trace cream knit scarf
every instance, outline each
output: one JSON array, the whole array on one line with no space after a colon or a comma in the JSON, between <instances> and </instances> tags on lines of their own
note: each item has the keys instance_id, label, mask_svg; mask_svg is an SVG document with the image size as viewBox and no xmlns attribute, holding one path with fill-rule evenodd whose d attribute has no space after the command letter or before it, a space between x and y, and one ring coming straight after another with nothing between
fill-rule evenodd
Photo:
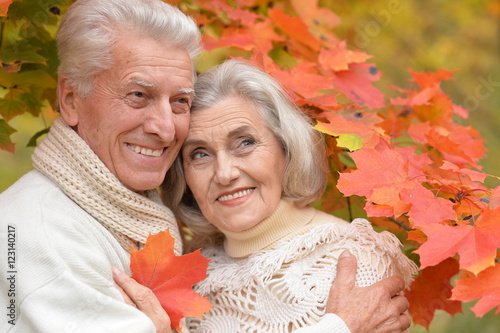
<instances>
[{"instance_id":1,"label":"cream knit scarf","mask_svg":"<svg viewBox=\"0 0 500 333\"><path fill-rule=\"evenodd\" d=\"M80 136L59 117L54 122L47 136L35 150L32 158L34 167L58 185L63 191L67 195L108 230L126 251L130 252L129 245L136 249L143 248L149 233L155 234L168 228L175 241L175 250L176 256L182 254L182 241L174 215L168 208L163 205L157 191L151 190L139 194L128 189L114 176Z\"/></svg>"}]
</instances>

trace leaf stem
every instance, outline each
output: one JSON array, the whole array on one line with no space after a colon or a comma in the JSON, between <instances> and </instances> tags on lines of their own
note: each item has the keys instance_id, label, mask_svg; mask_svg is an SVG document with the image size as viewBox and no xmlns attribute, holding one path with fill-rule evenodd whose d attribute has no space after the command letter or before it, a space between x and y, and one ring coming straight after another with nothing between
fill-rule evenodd
<instances>
[{"instance_id":1,"label":"leaf stem","mask_svg":"<svg viewBox=\"0 0 500 333\"><path fill-rule=\"evenodd\" d=\"M407 231L411 231L415 230L414 228L410 228L410 227L406 225L402 222L399 221L393 217L388 217L388 219L400 227L406 230Z\"/></svg>"},{"instance_id":2,"label":"leaf stem","mask_svg":"<svg viewBox=\"0 0 500 333\"><path fill-rule=\"evenodd\" d=\"M1 51L3 40L3 36L4 26L5 22L3 20L0 24L0 49Z\"/></svg>"},{"instance_id":3,"label":"leaf stem","mask_svg":"<svg viewBox=\"0 0 500 333\"><path fill-rule=\"evenodd\" d=\"M351 206L350 197L345 198L347 199L348 210L349 214L349 221L352 221L353 219L352 211Z\"/></svg>"}]
</instances>

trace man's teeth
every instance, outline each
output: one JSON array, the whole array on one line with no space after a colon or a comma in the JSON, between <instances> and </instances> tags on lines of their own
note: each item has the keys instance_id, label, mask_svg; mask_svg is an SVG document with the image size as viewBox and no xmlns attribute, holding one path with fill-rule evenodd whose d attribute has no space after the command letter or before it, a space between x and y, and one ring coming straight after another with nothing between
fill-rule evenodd
<instances>
[{"instance_id":1,"label":"man's teeth","mask_svg":"<svg viewBox=\"0 0 500 333\"><path fill-rule=\"evenodd\" d=\"M253 189L248 189L233 193L235 194L226 195L219 197L217 200L221 202L230 200L245 196L253 191Z\"/></svg>"},{"instance_id":2,"label":"man's teeth","mask_svg":"<svg viewBox=\"0 0 500 333\"><path fill-rule=\"evenodd\" d=\"M153 156L157 157L161 155L163 151L163 149L157 150L148 149L139 147L140 146L134 146L128 145L134 152L145 155L149 156Z\"/></svg>"}]
</instances>

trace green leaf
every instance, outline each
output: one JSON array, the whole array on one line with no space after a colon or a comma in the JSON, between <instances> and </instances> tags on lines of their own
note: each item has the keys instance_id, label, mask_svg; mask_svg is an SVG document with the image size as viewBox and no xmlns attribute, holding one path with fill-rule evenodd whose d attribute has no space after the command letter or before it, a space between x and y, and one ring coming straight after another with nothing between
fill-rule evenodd
<instances>
[{"instance_id":1,"label":"green leaf","mask_svg":"<svg viewBox=\"0 0 500 333\"><path fill-rule=\"evenodd\" d=\"M10 138L10 135L17 131L16 130L10 126L9 126L5 120L1 119L0 120L0 149L1 149L14 153L15 147Z\"/></svg>"},{"instance_id":2,"label":"green leaf","mask_svg":"<svg viewBox=\"0 0 500 333\"><path fill-rule=\"evenodd\" d=\"M2 49L1 59L3 63L9 64L30 63L45 63L46 58L37 53L37 48L35 48L29 43L25 40L20 40L11 45L6 47Z\"/></svg>"},{"instance_id":3,"label":"green leaf","mask_svg":"<svg viewBox=\"0 0 500 333\"><path fill-rule=\"evenodd\" d=\"M347 148L350 152L355 151L362 148L363 144L363 139L360 137L356 135L346 133L348 134L339 134L337 140L337 146Z\"/></svg>"},{"instance_id":4,"label":"green leaf","mask_svg":"<svg viewBox=\"0 0 500 333\"><path fill-rule=\"evenodd\" d=\"M68 1L62 0L47 0L43 1L39 0L25 0L23 1L17 1L12 3L9 8L9 19L14 20L12 21L25 20L30 21L38 27L41 27L45 25L56 25L59 21L60 15L56 15L48 10L55 6L66 5Z\"/></svg>"},{"instance_id":5,"label":"green leaf","mask_svg":"<svg viewBox=\"0 0 500 333\"><path fill-rule=\"evenodd\" d=\"M32 136L29 141L26 147L36 147L37 145L37 139L43 135L48 133L50 129L50 127L39 131Z\"/></svg>"},{"instance_id":6,"label":"green leaf","mask_svg":"<svg viewBox=\"0 0 500 333\"><path fill-rule=\"evenodd\" d=\"M30 88L30 92L28 93L22 93L20 96L20 100L25 103L26 109L26 111L30 112L33 116L37 117L40 113L43 105L41 101L42 101L42 93L43 93L42 89L31 86Z\"/></svg>"},{"instance_id":7,"label":"green leaf","mask_svg":"<svg viewBox=\"0 0 500 333\"><path fill-rule=\"evenodd\" d=\"M2 98L1 100L0 98L0 114L4 119L4 120L8 122L9 121L16 116L25 113L26 107L24 103L19 100L15 99L6 98Z\"/></svg>"}]
</instances>

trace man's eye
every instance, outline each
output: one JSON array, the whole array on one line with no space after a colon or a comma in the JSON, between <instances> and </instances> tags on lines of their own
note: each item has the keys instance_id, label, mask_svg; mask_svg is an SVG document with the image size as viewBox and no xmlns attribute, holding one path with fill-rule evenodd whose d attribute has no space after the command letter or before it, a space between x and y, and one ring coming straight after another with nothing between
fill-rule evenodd
<instances>
[{"instance_id":1,"label":"man's eye","mask_svg":"<svg viewBox=\"0 0 500 333\"><path fill-rule=\"evenodd\" d=\"M182 104L189 104L189 99L185 98L180 98L179 100L178 98L178 102Z\"/></svg>"},{"instance_id":2,"label":"man's eye","mask_svg":"<svg viewBox=\"0 0 500 333\"><path fill-rule=\"evenodd\" d=\"M144 94L141 92L133 92L133 96L135 97L142 98L144 97Z\"/></svg>"}]
</instances>

